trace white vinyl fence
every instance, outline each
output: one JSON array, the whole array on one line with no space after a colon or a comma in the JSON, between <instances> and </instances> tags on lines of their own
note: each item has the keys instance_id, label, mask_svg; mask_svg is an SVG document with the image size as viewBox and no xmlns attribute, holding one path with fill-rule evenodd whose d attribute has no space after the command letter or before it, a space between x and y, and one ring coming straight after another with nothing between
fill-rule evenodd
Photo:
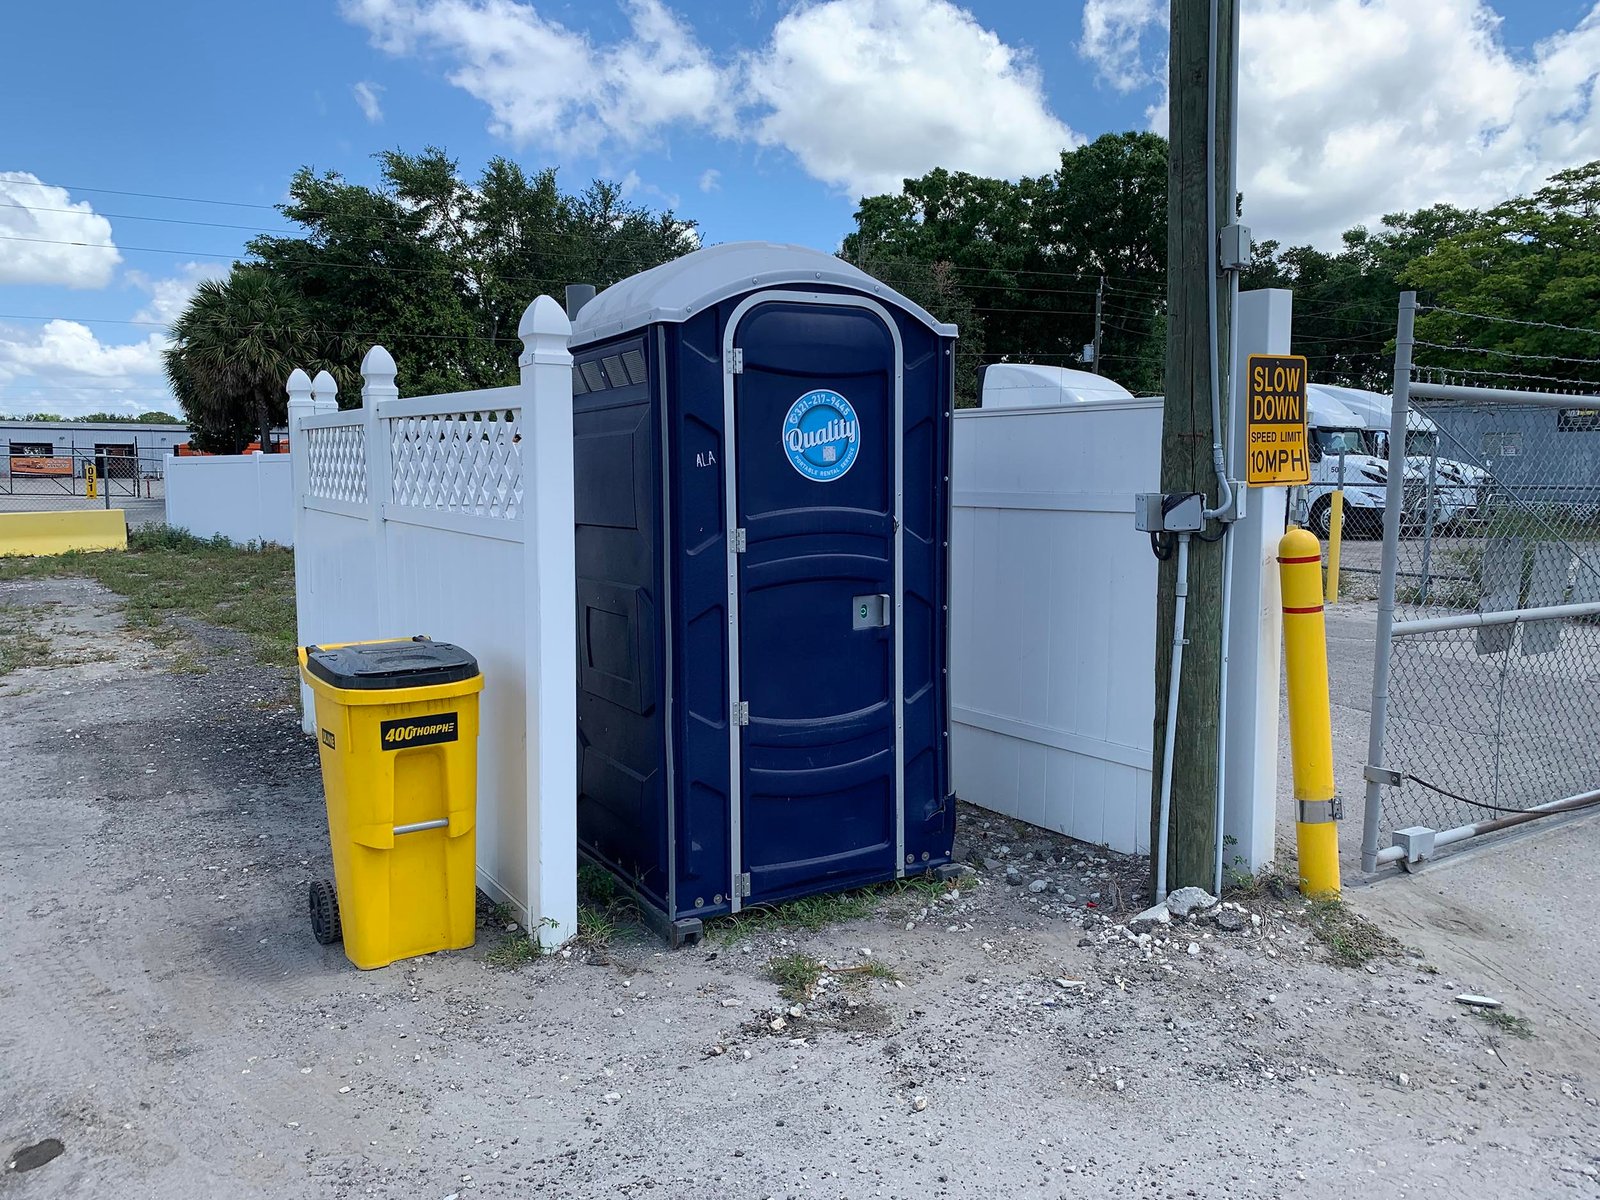
<instances>
[{"instance_id":1,"label":"white vinyl fence","mask_svg":"<svg viewBox=\"0 0 1600 1200\"><path fill-rule=\"evenodd\" d=\"M236 543L262 542L288 546L293 544L294 524L293 472L289 455L253 453L245 456L169 456L166 461L165 521L168 526L184 529L200 537L223 536Z\"/></svg>"},{"instance_id":2,"label":"white vinyl fence","mask_svg":"<svg viewBox=\"0 0 1600 1200\"><path fill-rule=\"evenodd\" d=\"M952 610L952 761L956 791L963 800L1123 853L1148 851L1154 694L1154 640L1157 562L1143 536L1133 532L1134 494L1158 489L1162 402L1158 399L1111 399L1044 407L963 410L955 414L953 445Z\"/></svg>"},{"instance_id":3,"label":"white vinyl fence","mask_svg":"<svg viewBox=\"0 0 1600 1200\"><path fill-rule=\"evenodd\" d=\"M313 382L297 370L289 381L299 639L302 645L421 634L460 645L476 656L483 670L477 828L479 887L514 908L548 946L576 933L576 758L573 457L570 323L558 302L541 295L525 312L518 332L525 346L518 386L400 400L393 357L376 345L364 358L361 408L338 412L333 378L324 371ZM312 733L308 694L304 728Z\"/></svg>"}]
</instances>

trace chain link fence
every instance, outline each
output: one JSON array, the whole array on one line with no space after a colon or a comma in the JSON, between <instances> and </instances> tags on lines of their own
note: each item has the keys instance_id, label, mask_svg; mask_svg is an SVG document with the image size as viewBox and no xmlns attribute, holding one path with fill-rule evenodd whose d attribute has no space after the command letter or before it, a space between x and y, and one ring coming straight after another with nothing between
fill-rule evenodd
<instances>
[{"instance_id":1,"label":"chain link fence","mask_svg":"<svg viewBox=\"0 0 1600 1200\"><path fill-rule=\"evenodd\" d=\"M1523 815L1600 789L1600 399L1468 386L1435 377L1407 381L1400 400L1405 407L1406 446L1388 445L1390 504L1399 501L1398 518L1386 521L1382 556L1379 628L1363 860L1368 871L1382 861L1424 858L1437 847L1527 818ZM1409 341L1403 310L1400 342ZM1396 844L1379 849L1385 833Z\"/></svg>"},{"instance_id":2,"label":"chain link fence","mask_svg":"<svg viewBox=\"0 0 1600 1200\"><path fill-rule=\"evenodd\" d=\"M161 454L103 453L64 450L50 453L0 455L0 513L64 511L97 507L125 509L134 524L159 519L165 496L165 459Z\"/></svg>"}]
</instances>

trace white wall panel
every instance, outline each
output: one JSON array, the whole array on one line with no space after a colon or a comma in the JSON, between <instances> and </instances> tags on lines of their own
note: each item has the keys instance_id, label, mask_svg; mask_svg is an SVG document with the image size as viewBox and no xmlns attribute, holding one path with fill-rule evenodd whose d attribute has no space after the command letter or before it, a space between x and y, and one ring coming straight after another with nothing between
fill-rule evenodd
<instances>
[{"instance_id":1,"label":"white wall panel","mask_svg":"<svg viewBox=\"0 0 1600 1200\"><path fill-rule=\"evenodd\" d=\"M1133 495L1158 490L1161 402L1134 399L1086 402L1047 408L958 411L953 442L952 609L952 760L956 792L965 800L1123 853L1147 851L1154 697L1156 564L1146 537L1132 527Z\"/></svg>"}]
</instances>

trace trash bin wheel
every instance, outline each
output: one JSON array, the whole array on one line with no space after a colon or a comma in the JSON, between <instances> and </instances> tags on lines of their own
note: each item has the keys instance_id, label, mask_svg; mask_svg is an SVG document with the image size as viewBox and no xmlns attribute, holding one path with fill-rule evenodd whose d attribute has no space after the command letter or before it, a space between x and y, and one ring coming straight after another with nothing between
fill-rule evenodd
<instances>
[{"instance_id":1,"label":"trash bin wheel","mask_svg":"<svg viewBox=\"0 0 1600 1200\"><path fill-rule=\"evenodd\" d=\"M309 912L314 934L318 942L324 945L336 944L342 940L342 930L336 889L333 883L323 878L312 882L309 888Z\"/></svg>"}]
</instances>

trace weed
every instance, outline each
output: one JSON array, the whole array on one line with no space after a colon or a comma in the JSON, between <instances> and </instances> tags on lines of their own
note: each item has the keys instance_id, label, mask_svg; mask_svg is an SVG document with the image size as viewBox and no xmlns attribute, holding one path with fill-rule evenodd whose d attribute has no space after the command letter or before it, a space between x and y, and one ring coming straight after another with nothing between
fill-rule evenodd
<instances>
[{"instance_id":1,"label":"weed","mask_svg":"<svg viewBox=\"0 0 1600 1200\"><path fill-rule=\"evenodd\" d=\"M610 907L596 907L592 905L579 904L576 942L593 949L602 949L608 946L617 933L618 926L616 912Z\"/></svg>"},{"instance_id":2,"label":"weed","mask_svg":"<svg viewBox=\"0 0 1600 1200\"><path fill-rule=\"evenodd\" d=\"M580 898L601 906L608 906L618 898L619 886L614 876L606 869L590 862L581 862L577 869L577 890Z\"/></svg>"},{"instance_id":3,"label":"weed","mask_svg":"<svg viewBox=\"0 0 1600 1200\"><path fill-rule=\"evenodd\" d=\"M1471 1010L1477 1018L1501 1032L1522 1039L1532 1038L1532 1023L1528 1018L1510 1013L1502 1008L1475 1008Z\"/></svg>"},{"instance_id":4,"label":"weed","mask_svg":"<svg viewBox=\"0 0 1600 1200\"><path fill-rule=\"evenodd\" d=\"M1351 910L1338 898L1312 899L1309 915L1309 923L1314 936L1325 946L1334 962L1345 967L1362 967L1377 958L1391 956L1399 952L1400 946L1396 940Z\"/></svg>"},{"instance_id":5,"label":"weed","mask_svg":"<svg viewBox=\"0 0 1600 1200\"><path fill-rule=\"evenodd\" d=\"M517 933L506 938L487 953L486 960L491 966L504 969L514 969L542 957L543 949L538 939L522 933Z\"/></svg>"},{"instance_id":6,"label":"weed","mask_svg":"<svg viewBox=\"0 0 1600 1200\"><path fill-rule=\"evenodd\" d=\"M38 608L0 608L0 677L22 668L48 666L55 662L56 658L50 638L42 632L43 615Z\"/></svg>"},{"instance_id":7,"label":"weed","mask_svg":"<svg viewBox=\"0 0 1600 1200\"><path fill-rule=\"evenodd\" d=\"M489 911L495 923L501 928L515 919L515 912L509 904L497 901L491 901L489 905Z\"/></svg>"},{"instance_id":8,"label":"weed","mask_svg":"<svg viewBox=\"0 0 1600 1200\"><path fill-rule=\"evenodd\" d=\"M804 953L795 952L770 959L766 969L767 977L779 986L780 995L794 1003L804 1003L809 1000L816 985L824 972L820 962Z\"/></svg>"}]
</instances>

